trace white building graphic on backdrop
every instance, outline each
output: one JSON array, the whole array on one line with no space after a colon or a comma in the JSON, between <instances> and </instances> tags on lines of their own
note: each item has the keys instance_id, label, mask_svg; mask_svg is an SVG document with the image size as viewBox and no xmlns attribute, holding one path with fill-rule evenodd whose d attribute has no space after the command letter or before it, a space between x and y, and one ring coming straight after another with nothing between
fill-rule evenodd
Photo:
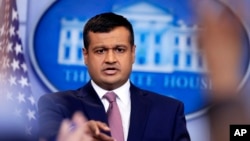
<instances>
[{"instance_id":1,"label":"white building graphic on backdrop","mask_svg":"<svg viewBox=\"0 0 250 141\"><path fill-rule=\"evenodd\" d=\"M114 10L115 13L121 14L128 18L133 25L135 34L136 54L136 60L134 64L133 69L134 71L167 72L178 71L201 72L205 70L205 65L200 52L197 48L197 37L196 33L199 27L193 26L187 26L184 22L180 20L175 25L173 16L165 11L155 6L145 2L140 2L118 10ZM59 43L58 58L58 63L64 65L84 65L83 61L82 50L83 45L82 40L82 27L86 21L80 21L76 19L70 20L62 19L61 23L61 27Z\"/></svg>"}]
</instances>

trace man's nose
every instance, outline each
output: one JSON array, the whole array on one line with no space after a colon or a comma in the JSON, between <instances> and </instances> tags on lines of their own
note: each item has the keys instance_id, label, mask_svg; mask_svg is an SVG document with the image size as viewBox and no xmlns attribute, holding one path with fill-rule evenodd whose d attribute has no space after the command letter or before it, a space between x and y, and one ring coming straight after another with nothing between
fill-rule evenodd
<instances>
[{"instance_id":1,"label":"man's nose","mask_svg":"<svg viewBox=\"0 0 250 141\"><path fill-rule=\"evenodd\" d=\"M113 50L108 50L105 58L105 62L108 63L115 63L117 60L115 53Z\"/></svg>"}]
</instances>

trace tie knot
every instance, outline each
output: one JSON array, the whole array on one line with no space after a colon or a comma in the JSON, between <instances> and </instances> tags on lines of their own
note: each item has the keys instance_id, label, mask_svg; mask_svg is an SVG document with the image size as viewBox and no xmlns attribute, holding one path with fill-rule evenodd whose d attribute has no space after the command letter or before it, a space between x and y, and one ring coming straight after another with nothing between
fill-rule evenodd
<instances>
[{"instance_id":1,"label":"tie knot","mask_svg":"<svg viewBox=\"0 0 250 141\"><path fill-rule=\"evenodd\" d=\"M111 103L116 101L116 94L114 92L110 91L111 92L107 92L103 97L105 98Z\"/></svg>"}]
</instances>

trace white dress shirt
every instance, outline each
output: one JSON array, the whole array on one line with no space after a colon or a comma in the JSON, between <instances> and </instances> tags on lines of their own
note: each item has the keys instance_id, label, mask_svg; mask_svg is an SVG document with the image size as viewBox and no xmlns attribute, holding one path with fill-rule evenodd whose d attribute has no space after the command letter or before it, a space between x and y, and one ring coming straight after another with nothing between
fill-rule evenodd
<instances>
[{"instance_id":1,"label":"white dress shirt","mask_svg":"<svg viewBox=\"0 0 250 141\"><path fill-rule=\"evenodd\" d=\"M128 80L125 84L120 87L116 89L112 90L117 96L117 100L116 100L121 114L123 129L125 141L127 140L129 127L130 119L131 107L130 90L130 81ZM100 87L92 80L91 79L91 83L94 89L98 95L102 102L105 108L106 113L107 112L109 105L109 103L107 99L103 98L103 97L108 91Z\"/></svg>"}]
</instances>

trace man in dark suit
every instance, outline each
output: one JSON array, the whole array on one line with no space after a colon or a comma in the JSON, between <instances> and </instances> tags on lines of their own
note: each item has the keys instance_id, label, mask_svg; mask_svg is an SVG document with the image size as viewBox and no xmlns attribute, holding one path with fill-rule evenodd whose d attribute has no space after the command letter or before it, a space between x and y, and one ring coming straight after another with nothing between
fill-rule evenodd
<instances>
[{"instance_id":1,"label":"man in dark suit","mask_svg":"<svg viewBox=\"0 0 250 141\"><path fill-rule=\"evenodd\" d=\"M108 119L106 112L109 108L109 103L105 96L109 92L115 93L116 97L116 101L121 117L122 132L123 140L132 141L189 141L190 139L186 126L186 121L184 113L184 107L182 103L174 99L138 88L130 82L129 77L135 57L134 33L131 23L125 18L119 15L112 13L103 13L92 18L87 22L84 28L84 49L83 47L84 62L88 69L91 79L86 85L76 90L65 91L47 95L41 97L38 104L40 128L40 137L49 140L55 140L58 135L60 140L66 140L65 135L58 134L62 121L67 118L71 119L78 110L85 116L86 120L87 130L82 130L82 140L88 140L84 137L92 138L95 140L112 140L111 136L115 131L106 126L111 124ZM73 122L69 122L69 135L75 131L80 126ZM62 126L62 128L67 126Z\"/></svg>"}]
</instances>

